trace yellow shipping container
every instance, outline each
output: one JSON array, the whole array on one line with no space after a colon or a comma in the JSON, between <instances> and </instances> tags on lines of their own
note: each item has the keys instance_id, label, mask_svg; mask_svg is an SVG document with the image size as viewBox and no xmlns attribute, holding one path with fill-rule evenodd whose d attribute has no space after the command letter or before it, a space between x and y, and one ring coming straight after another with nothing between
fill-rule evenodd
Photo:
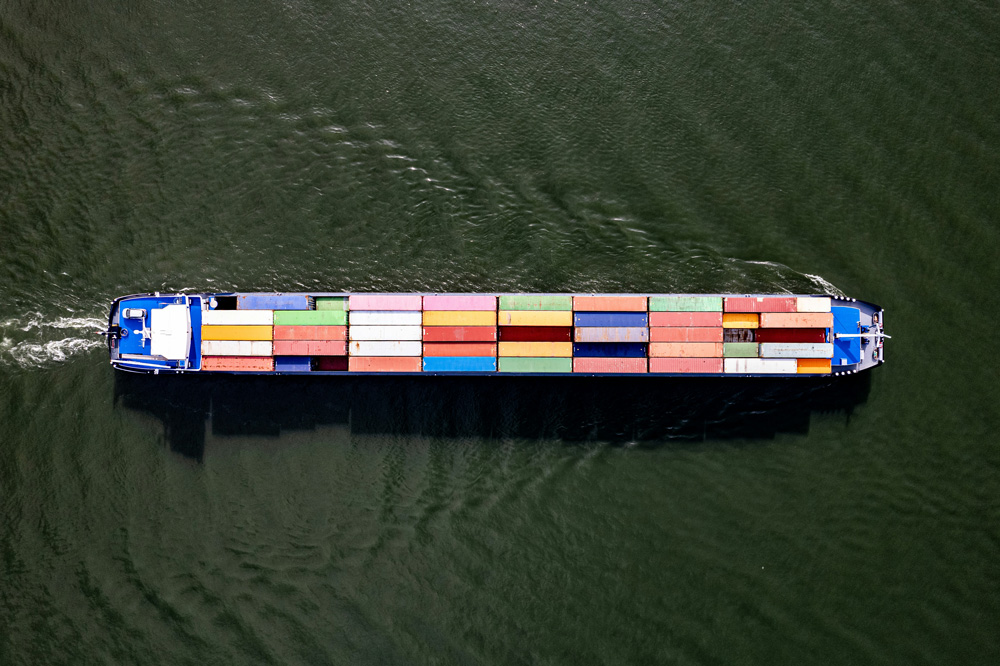
<instances>
[{"instance_id":1,"label":"yellow shipping container","mask_svg":"<svg viewBox=\"0 0 1000 666\"><path fill-rule=\"evenodd\" d=\"M529 326L573 326L573 311L536 311L532 310L516 311L501 311L499 313L499 325Z\"/></svg>"},{"instance_id":2,"label":"yellow shipping container","mask_svg":"<svg viewBox=\"0 0 1000 666\"><path fill-rule=\"evenodd\" d=\"M256 341L268 341L272 340L273 327L264 325L202 325L201 330L202 340Z\"/></svg>"},{"instance_id":3,"label":"yellow shipping container","mask_svg":"<svg viewBox=\"0 0 1000 666\"><path fill-rule=\"evenodd\" d=\"M500 357L540 357L551 358L562 357L567 358L573 355L573 344L569 342L500 342L498 351Z\"/></svg>"},{"instance_id":4,"label":"yellow shipping container","mask_svg":"<svg viewBox=\"0 0 1000 666\"><path fill-rule=\"evenodd\" d=\"M497 316L495 311L423 311L423 326L495 326L497 322Z\"/></svg>"},{"instance_id":5,"label":"yellow shipping container","mask_svg":"<svg viewBox=\"0 0 1000 666\"><path fill-rule=\"evenodd\" d=\"M755 329L759 327L759 314L755 313L723 313L723 328Z\"/></svg>"},{"instance_id":6,"label":"yellow shipping container","mask_svg":"<svg viewBox=\"0 0 1000 666\"><path fill-rule=\"evenodd\" d=\"M830 359L807 358L797 360L797 373L822 373L827 374L832 371L832 363Z\"/></svg>"}]
</instances>

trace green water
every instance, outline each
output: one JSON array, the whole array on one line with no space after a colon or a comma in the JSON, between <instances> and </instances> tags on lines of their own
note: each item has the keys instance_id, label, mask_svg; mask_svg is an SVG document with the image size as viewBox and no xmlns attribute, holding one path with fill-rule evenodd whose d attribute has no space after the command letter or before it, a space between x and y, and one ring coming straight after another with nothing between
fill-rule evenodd
<instances>
[{"instance_id":1,"label":"green water","mask_svg":"<svg viewBox=\"0 0 1000 666\"><path fill-rule=\"evenodd\" d=\"M996 664L1000 658L1000 414L995 333L1000 299L999 7L991 2L525 2L432 0L407 2L3 1L0 16L0 664L380 664L393 663L682 664ZM864 382L790 390L769 384L579 383L372 380L287 383L126 381L113 375L96 335L111 299L126 292L180 290L832 292L880 303L887 310L887 362Z\"/></svg>"}]
</instances>

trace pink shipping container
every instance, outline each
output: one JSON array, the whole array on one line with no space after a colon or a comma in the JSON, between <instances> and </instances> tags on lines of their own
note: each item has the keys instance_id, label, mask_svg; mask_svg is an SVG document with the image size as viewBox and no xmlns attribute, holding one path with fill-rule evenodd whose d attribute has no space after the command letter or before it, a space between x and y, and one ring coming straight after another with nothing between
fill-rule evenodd
<instances>
[{"instance_id":1,"label":"pink shipping container","mask_svg":"<svg viewBox=\"0 0 1000 666\"><path fill-rule=\"evenodd\" d=\"M611 358L589 357L578 357L573 359L573 372L590 373L647 373L647 358Z\"/></svg>"},{"instance_id":2,"label":"pink shipping container","mask_svg":"<svg viewBox=\"0 0 1000 666\"><path fill-rule=\"evenodd\" d=\"M679 343L649 343L649 357L670 357L674 358L709 357L723 357L723 343L677 342Z\"/></svg>"},{"instance_id":3,"label":"pink shipping container","mask_svg":"<svg viewBox=\"0 0 1000 666\"><path fill-rule=\"evenodd\" d=\"M575 327L574 332L574 341L579 342L649 342L649 329L642 327Z\"/></svg>"},{"instance_id":4,"label":"pink shipping container","mask_svg":"<svg viewBox=\"0 0 1000 666\"><path fill-rule=\"evenodd\" d=\"M724 301L724 311L741 313L783 312L789 313L797 311L797 299L793 297L726 297Z\"/></svg>"},{"instance_id":5,"label":"pink shipping container","mask_svg":"<svg viewBox=\"0 0 1000 666\"><path fill-rule=\"evenodd\" d=\"M390 294L356 294L349 296L349 311L362 310L384 311L388 310L407 311L422 311L422 296L409 294L394 295Z\"/></svg>"},{"instance_id":6,"label":"pink shipping container","mask_svg":"<svg viewBox=\"0 0 1000 666\"><path fill-rule=\"evenodd\" d=\"M336 340L341 341L347 339L347 326L296 326L275 326L273 332L273 340Z\"/></svg>"},{"instance_id":7,"label":"pink shipping container","mask_svg":"<svg viewBox=\"0 0 1000 666\"><path fill-rule=\"evenodd\" d=\"M349 358L349 371L354 372L422 372L423 359L419 357L359 357L355 356Z\"/></svg>"},{"instance_id":8,"label":"pink shipping container","mask_svg":"<svg viewBox=\"0 0 1000 666\"><path fill-rule=\"evenodd\" d=\"M280 340L273 343L273 355L278 356L336 356L347 355L347 341L322 341Z\"/></svg>"},{"instance_id":9,"label":"pink shipping container","mask_svg":"<svg viewBox=\"0 0 1000 666\"><path fill-rule=\"evenodd\" d=\"M649 327L722 327L722 312L650 312L649 317Z\"/></svg>"},{"instance_id":10,"label":"pink shipping container","mask_svg":"<svg viewBox=\"0 0 1000 666\"><path fill-rule=\"evenodd\" d=\"M206 371L275 371L274 358L270 357L242 357L220 356L206 356L202 358L201 370Z\"/></svg>"},{"instance_id":11,"label":"pink shipping container","mask_svg":"<svg viewBox=\"0 0 1000 666\"><path fill-rule=\"evenodd\" d=\"M649 358L649 373L723 373L723 358Z\"/></svg>"},{"instance_id":12,"label":"pink shipping container","mask_svg":"<svg viewBox=\"0 0 1000 666\"><path fill-rule=\"evenodd\" d=\"M763 313L760 320L762 328L828 328L833 326L833 313Z\"/></svg>"},{"instance_id":13,"label":"pink shipping container","mask_svg":"<svg viewBox=\"0 0 1000 666\"><path fill-rule=\"evenodd\" d=\"M723 329L715 327L655 327L650 329L649 338L650 342L723 342Z\"/></svg>"},{"instance_id":14,"label":"pink shipping container","mask_svg":"<svg viewBox=\"0 0 1000 666\"><path fill-rule=\"evenodd\" d=\"M430 311L495 311L497 307L497 296L491 295L465 294L467 295L427 295L423 297L423 309Z\"/></svg>"},{"instance_id":15,"label":"pink shipping container","mask_svg":"<svg viewBox=\"0 0 1000 666\"><path fill-rule=\"evenodd\" d=\"M632 311L645 312L647 308L647 296L573 296L573 311L596 311L600 312L617 311Z\"/></svg>"}]
</instances>

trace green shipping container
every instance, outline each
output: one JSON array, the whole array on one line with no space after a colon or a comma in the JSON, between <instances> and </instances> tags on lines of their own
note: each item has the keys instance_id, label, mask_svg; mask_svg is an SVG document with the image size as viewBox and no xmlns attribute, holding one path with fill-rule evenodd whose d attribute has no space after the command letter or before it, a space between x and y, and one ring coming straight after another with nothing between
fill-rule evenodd
<instances>
[{"instance_id":1,"label":"green shipping container","mask_svg":"<svg viewBox=\"0 0 1000 666\"><path fill-rule=\"evenodd\" d=\"M498 362L498 371L503 372L534 373L571 373L573 369L573 358L510 357L499 357Z\"/></svg>"},{"instance_id":2,"label":"green shipping container","mask_svg":"<svg viewBox=\"0 0 1000 666\"><path fill-rule=\"evenodd\" d=\"M723 297L709 296L650 296L649 301L649 310L655 312L665 311L672 312L721 312L723 308Z\"/></svg>"},{"instance_id":3,"label":"green shipping container","mask_svg":"<svg viewBox=\"0 0 1000 666\"><path fill-rule=\"evenodd\" d=\"M327 311L344 311L348 310L348 299L345 297L318 297L315 299L316 305L316 310Z\"/></svg>"},{"instance_id":4,"label":"green shipping container","mask_svg":"<svg viewBox=\"0 0 1000 666\"><path fill-rule=\"evenodd\" d=\"M500 295L499 300L499 310L528 310L551 311L572 311L573 307L572 295L511 294L513 295Z\"/></svg>"},{"instance_id":5,"label":"green shipping container","mask_svg":"<svg viewBox=\"0 0 1000 666\"><path fill-rule=\"evenodd\" d=\"M758 357L758 344L755 342L729 342L724 344L723 357L753 358Z\"/></svg>"},{"instance_id":6,"label":"green shipping container","mask_svg":"<svg viewBox=\"0 0 1000 666\"><path fill-rule=\"evenodd\" d=\"M274 326L310 326L314 325L333 326L342 326L347 325L347 312L331 310L306 310L290 311L275 310L274 315Z\"/></svg>"}]
</instances>

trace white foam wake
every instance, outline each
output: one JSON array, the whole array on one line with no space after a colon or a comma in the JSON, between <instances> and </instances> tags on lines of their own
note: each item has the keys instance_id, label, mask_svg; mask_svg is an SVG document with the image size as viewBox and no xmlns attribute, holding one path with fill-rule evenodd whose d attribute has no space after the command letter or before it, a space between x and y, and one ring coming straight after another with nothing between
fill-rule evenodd
<instances>
[{"instance_id":1,"label":"white foam wake","mask_svg":"<svg viewBox=\"0 0 1000 666\"><path fill-rule=\"evenodd\" d=\"M14 366L26 369L46 367L66 360L81 353L103 346L104 341L94 333L106 325L103 320L95 317L65 316L51 317L39 312L34 312L0 321L0 366Z\"/></svg>"}]
</instances>

